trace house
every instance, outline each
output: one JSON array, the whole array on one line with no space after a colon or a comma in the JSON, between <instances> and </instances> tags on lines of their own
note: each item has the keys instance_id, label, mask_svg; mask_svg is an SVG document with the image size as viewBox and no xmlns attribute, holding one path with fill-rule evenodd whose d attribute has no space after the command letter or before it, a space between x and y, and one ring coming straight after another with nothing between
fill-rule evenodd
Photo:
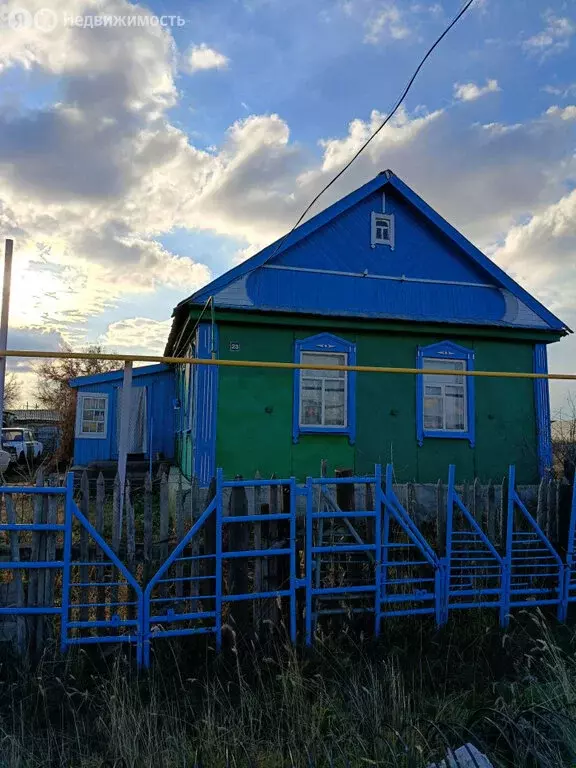
<instances>
[{"instance_id":1,"label":"house","mask_svg":"<svg viewBox=\"0 0 576 768\"><path fill-rule=\"evenodd\" d=\"M133 458L148 458L173 459L175 446L174 369L166 365L150 365L134 368L133 373L130 409L128 454ZM74 450L74 463L79 467L118 461L118 452L120 407L123 377L123 370L110 372L80 377L70 381L70 386L77 390L77 399Z\"/></svg>"},{"instance_id":2,"label":"house","mask_svg":"<svg viewBox=\"0 0 576 768\"><path fill-rule=\"evenodd\" d=\"M449 376L204 366L180 366L176 372L176 459L183 473L208 483L218 465L229 476L317 476L321 461L362 474L371 472L375 463L393 461L398 481L434 482L446 476L448 463L456 463L459 478L501 479L509 463L516 464L518 482L533 483L551 467L550 413L547 381L509 378L472 378L458 375L464 370L546 372L548 347L571 330L460 234L392 172L388 170L183 301L175 309L166 355L225 359L445 369L455 372ZM167 404L163 415L171 420Z\"/></svg>"}]
</instances>

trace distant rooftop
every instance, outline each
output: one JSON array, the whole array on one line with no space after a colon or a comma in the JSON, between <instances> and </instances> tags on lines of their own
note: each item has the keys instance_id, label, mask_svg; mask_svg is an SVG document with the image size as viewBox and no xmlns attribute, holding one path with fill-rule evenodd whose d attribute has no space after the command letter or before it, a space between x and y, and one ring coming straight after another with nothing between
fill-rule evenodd
<instances>
[{"instance_id":1,"label":"distant rooftop","mask_svg":"<svg viewBox=\"0 0 576 768\"><path fill-rule=\"evenodd\" d=\"M57 423L59 420L58 412L48 409L33 408L35 409L9 409L7 412L12 418L14 424L19 423Z\"/></svg>"}]
</instances>

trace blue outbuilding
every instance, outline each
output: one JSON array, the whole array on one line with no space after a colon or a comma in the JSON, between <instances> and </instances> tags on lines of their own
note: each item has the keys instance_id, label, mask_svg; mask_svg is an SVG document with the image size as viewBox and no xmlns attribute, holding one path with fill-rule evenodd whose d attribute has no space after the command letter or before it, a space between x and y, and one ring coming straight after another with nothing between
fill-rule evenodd
<instances>
[{"instance_id":1,"label":"blue outbuilding","mask_svg":"<svg viewBox=\"0 0 576 768\"><path fill-rule=\"evenodd\" d=\"M173 459L175 442L175 384L174 369L170 366L161 364L133 368L128 453L135 458ZM78 390L77 400L74 447L74 464L81 466L87 466L94 463L117 460L120 428L120 407L123 377L123 370L75 378L70 381L70 386Z\"/></svg>"}]
</instances>

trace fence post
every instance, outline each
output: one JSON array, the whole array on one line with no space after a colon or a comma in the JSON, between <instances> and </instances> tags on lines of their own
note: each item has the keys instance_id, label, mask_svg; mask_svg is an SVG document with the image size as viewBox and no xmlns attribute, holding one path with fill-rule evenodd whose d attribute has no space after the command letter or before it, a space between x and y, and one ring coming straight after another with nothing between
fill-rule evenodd
<instances>
[{"instance_id":1,"label":"fence post","mask_svg":"<svg viewBox=\"0 0 576 768\"><path fill-rule=\"evenodd\" d=\"M40 652L42 643L41 634L43 630L40 623L42 616L31 616L28 621L30 646L34 640L34 647L36 652ZM38 583L40 571L37 569L32 569L29 577L28 598L28 607L34 607L38 606ZM42 497L38 495L33 498L33 524L40 524L42 520ZM40 533L35 531L32 533L31 550L31 561L39 561L40 537ZM44 483L44 476L42 466L37 470L36 479L36 487L42 487Z\"/></svg>"},{"instance_id":2,"label":"fence post","mask_svg":"<svg viewBox=\"0 0 576 768\"><path fill-rule=\"evenodd\" d=\"M264 560L266 587L266 591L275 591L279 589L278 582L278 566L276 557L269 557ZM271 521L265 526L267 544L268 548L276 545L278 540L278 521ZM278 496L279 488L276 484L269 487L269 507L268 512L276 515L279 511L279 505ZM269 607L268 615L273 626L277 627L279 618L278 605L275 599ZM272 473L271 480L276 479L276 475Z\"/></svg>"},{"instance_id":3,"label":"fence post","mask_svg":"<svg viewBox=\"0 0 576 768\"><path fill-rule=\"evenodd\" d=\"M191 496L191 523L193 526L201 511L199 508L199 496L200 490L198 480L195 475L191 481L190 498ZM200 564L199 560L195 559L191 561L190 574L192 578L190 582L190 592L191 596L198 596L199 592L199 584L197 579L200 574ZM191 542L191 556L197 558L200 553L200 535L195 535ZM191 609L193 613L198 610L198 604L196 600L191 603Z\"/></svg>"},{"instance_id":4,"label":"fence post","mask_svg":"<svg viewBox=\"0 0 576 768\"><path fill-rule=\"evenodd\" d=\"M162 563L168 558L169 544L169 531L170 523L169 514L168 483L165 471L163 472L160 483L160 519L159 532L160 544L159 548L160 562ZM161 597L167 597L167 584L163 582L160 586L160 593Z\"/></svg>"},{"instance_id":5,"label":"fence post","mask_svg":"<svg viewBox=\"0 0 576 768\"><path fill-rule=\"evenodd\" d=\"M497 510L495 496L495 488L491 478L488 483L487 492L486 512L487 518L487 531L488 537L493 544L498 544L497 537Z\"/></svg>"},{"instance_id":6,"label":"fence post","mask_svg":"<svg viewBox=\"0 0 576 768\"><path fill-rule=\"evenodd\" d=\"M436 493L436 502L437 506L436 523L437 550L441 556L444 554L446 539L446 510L447 510L443 483L441 479L437 480Z\"/></svg>"},{"instance_id":7,"label":"fence post","mask_svg":"<svg viewBox=\"0 0 576 768\"><path fill-rule=\"evenodd\" d=\"M120 527L120 482L118 474L115 475L113 487L112 516L112 549L119 557L120 553L121 532ZM114 586L111 591L111 602L114 603L118 602L119 590L118 586Z\"/></svg>"},{"instance_id":8,"label":"fence post","mask_svg":"<svg viewBox=\"0 0 576 768\"><path fill-rule=\"evenodd\" d=\"M18 615L16 618L16 641L18 653L23 656L26 654L26 621L24 616ZM15 592L14 599L16 606L20 609L24 604L24 593L22 579L22 571L16 568L13 573L13 583ZM11 556L11 560L15 562L20 562L20 548L19 535L17 531L11 531L9 535ZM12 494L5 494L6 515L8 524L14 525L17 521Z\"/></svg>"},{"instance_id":9,"label":"fence post","mask_svg":"<svg viewBox=\"0 0 576 768\"><path fill-rule=\"evenodd\" d=\"M248 593L247 558L232 558L229 565L229 594L244 594ZM245 523L228 525L228 547L230 552L247 551L249 542L249 533ZM229 505L229 517L242 516L248 515L248 503L245 486L236 486L231 489ZM247 601L232 602L230 612L237 631L246 634L249 622L249 605ZM236 476L234 480L242 480L242 476Z\"/></svg>"},{"instance_id":10,"label":"fence post","mask_svg":"<svg viewBox=\"0 0 576 768\"><path fill-rule=\"evenodd\" d=\"M217 568L222 568L222 562L216 562L216 513L212 513L207 519L203 527L204 537L204 553L207 557L202 561L204 571L202 575L209 578L204 578L200 583L200 591L201 595L213 595L215 587ZM216 482L216 478L212 478L209 487L207 497L207 506L216 496L217 489ZM214 610L215 602L214 598L202 600L208 607L204 607L204 610L210 611Z\"/></svg>"},{"instance_id":11,"label":"fence post","mask_svg":"<svg viewBox=\"0 0 576 768\"><path fill-rule=\"evenodd\" d=\"M163 563L168 557L170 520L169 514L168 491L168 480L165 472L163 472L160 483L160 528L159 532L160 540L160 559Z\"/></svg>"},{"instance_id":12,"label":"fence post","mask_svg":"<svg viewBox=\"0 0 576 768\"><path fill-rule=\"evenodd\" d=\"M84 469L81 478L81 487L80 510L87 520L89 520L89 509L90 505L89 494L89 485L87 473ZM89 617L89 611L87 605L90 600L90 589L85 586L80 589L80 601L84 607L80 608L80 621L88 621ZM80 558L83 563L88 562L89 558L88 537L88 533L84 526L80 526ZM80 581L87 585L89 578L89 568L85 565L80 565Z\"/></svg>"},{"instance_id":13,"label":"fence post","mask_svg":"<svg viewBox=\"0 0 576 768\"><path fill-rule=\"evenodd\" d=\"M503 479L501 485L501 502L499 510L499 516L497 530L497 535L499 543L503 548L507 547L508 506L508 495L511 490L509 487L508 474Z\"/></svg>"},{"instance_id":14,"label":"fence post","mask_svg":"<svg viewBox=\"0 0 576 768\"><path fill-rule=\"evenodd\" d=\"M105 494L105 480L101 471L98 476L96 487L96 508L95 527L98 533L104 538L104 516ZM98 605L96 613L96 617L99 622L105 620L106 587L100 586L97 591L97 601ZM98 574L97 579L99 583L103 583L105 576L105 569L102 567L97 569ZM104 557L101 547L96 547L96 561L102 562Z\"/></svg>"},{"instance_id":15,"label":"fence post","mask_svg":"<svg viewBox=\"0 0 576 768\"><path fill-rule=\"evenodd\" d=\"M45 581L45 592L44 601L46 605L52 605L54 597L54 585L56 574L55 569L47 569ZM56 532L48 532L46 538L46 560L54 562L56 558ZM58 498L54 495L48 496L48 506L47 523L52 524L57 524L57 514ZM52 622L47 622L48 633L51 637L53 626ZM54 484L58 484L57 478Z\"/></svg>"},{"instance_id":16,"label":"fence post","mask_svg":"<svg viewBox=\"0 0 576 768\"><path fill-rule=\"evenodd\" d=\"M135 564L135 517L131 483L128 476L125 485L125 504L124 504L126 520L126 539L127 567L134 576L136 571ZM126 613L131 620L136 616L136 605L129 605ZM130 585L128 588L128 602L136 602L136 596L133 589Z\"/></svg>"},{"instance_id":17,"label":"fence post","mask_svg":"<svg viewBox=\"0 0 576 768\"><path fill-rule=\"evenodd\" d=\"M147 584L151 576L152 544L152 480L150 472L147 472L144 481L144 498L143 521L143 549L144 571L144 582Z\"/></svg>"},{"instance_id":18,"label":"fence post","mask_svg":"<svg viewBox=\"0 0 576 768\"><path fill-rule=\"evenodd\" d=\"M184 511L183 507L182 478L179 473L178 482L175 498L175 523L176 541L178 545L184 537ZM182 579L184 572L184 567L182 562L178 562L175 570L177 579ZM176 597L183 597L184 585L182 581L178 580L176 583Z\"/></svg>"},{"instance_id":19,"label":"fence post","mask_svg":"<svg viewBox=\"0 0 576 768\"><path fill-rule=\"evenodd\" d=\"M557 526L556 522L557 512L557 490L556 481L552 478L548 481L547 494L547 505L548 511L547 522L547 526L545 530L546 535L550 542L556 542L556 532Z\"/></svg>"},{"instance_id":20,"label":"fence post","mask_svg":"<svg viewBox=\"0 0 576 768\"><path fill-rule=\"evenodd\" d=\"M537 499L536 520L541 530L545 532L547 529L547 519L546 488L546 479L541 478L538 488Z\"/></svg>"},{"instance_id":21,"label":"fence post","mask_svg":"<svg viewBox=\"0 0 576 768\"><path fill-rule=\"evenodd\" d=\"M262 592L262 567L263 565L261 557L256 557L254 565L254 592ZM255 600L253 606L254 626L256 634L259 634L262 620L262 610L263 606L261 600ZM253 499L254 505L254 509L253 514L259 515L262 514L262 486L255 486ZM262 525L259 521L254 524L254 549L258 550L262 548ZM257 471L255 475L255 480L260 480L262 475Z\"/></svg>"},{"instance_id":22,"label":"fence post","mask_svg":"<svg viewBox=\"0 0 576 768\"><path fill-rule=\"evenodd\" d=\"M568 546L569 530L572 505L572 496L574 492L574 488L575 466L573 462L565 459L563 476L559 487L558 510L558 548L560 554L565 561Z\"/></svg>"},{"instance_id":23,"label":"fence post","mask_svg":"<svg viewBox=\"0 0 576 768\"><path fill-rule=\"evenodd\" d=\"M478 477L476 477L473 484L472 499L472 514L474 518L480 527L484 529L482 517L481 492L481 488L480 481Z\"/></svg>"}]
</instances>

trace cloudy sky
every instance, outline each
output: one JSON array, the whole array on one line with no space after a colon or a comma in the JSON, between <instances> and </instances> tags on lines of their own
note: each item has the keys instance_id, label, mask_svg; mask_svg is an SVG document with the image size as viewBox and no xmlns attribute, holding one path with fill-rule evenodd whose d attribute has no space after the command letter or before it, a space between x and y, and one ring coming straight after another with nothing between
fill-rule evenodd
<instances>
[{"instance_id":1,"label":"cloudy sky","mask_svg":"<svg viewBox=\"0 0 576 768\"><path fill-rule=\"evenodd\" d=\"M75 346L97 341L116 351L161 351L165 343L173 305L289 228L315 193L334 175L390 108L422 54L460 6L460 0L165 0L136 5L123 0L19 0L0 6L0 235L16 239L10 347L56 349L63 339ZM572 327L576 327L576 0L478 0L429 61L398 115L323 201L319 209L389 167ZM576 370L576 343L568 339L550 353L554 370ZM113 26L94 23L96 16L114 18ZM554 390L558 404L566 387Z\"/></svg>"}]
</instances>

